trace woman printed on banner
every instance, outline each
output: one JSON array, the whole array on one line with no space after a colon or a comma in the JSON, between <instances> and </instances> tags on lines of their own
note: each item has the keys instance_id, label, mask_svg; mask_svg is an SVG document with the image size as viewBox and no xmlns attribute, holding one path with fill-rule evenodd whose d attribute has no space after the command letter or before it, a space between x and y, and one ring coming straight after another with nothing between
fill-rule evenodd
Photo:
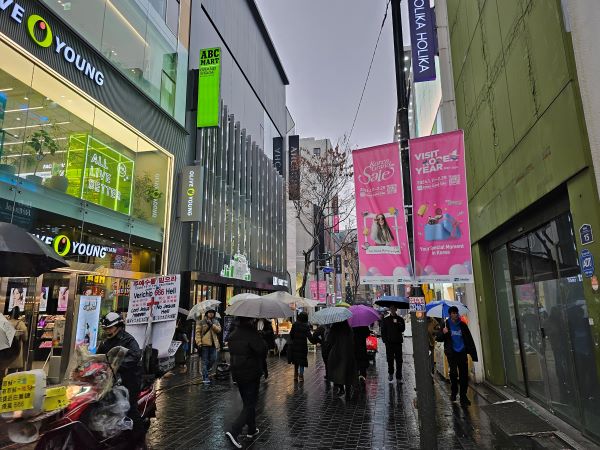
<instances>
[{"instance_id":1,"label":"woman printed on banner","mask_svg":"<svg viewBox=\"0 0 600 450\"><path fill-rule=\"evenodd\" d=\"M370 237L372 241L374 241L376 245L390 245L394 240L392 232L387 222L384 214L381 213L376 215L372 225Z\"/></svg>"}]
</instances>

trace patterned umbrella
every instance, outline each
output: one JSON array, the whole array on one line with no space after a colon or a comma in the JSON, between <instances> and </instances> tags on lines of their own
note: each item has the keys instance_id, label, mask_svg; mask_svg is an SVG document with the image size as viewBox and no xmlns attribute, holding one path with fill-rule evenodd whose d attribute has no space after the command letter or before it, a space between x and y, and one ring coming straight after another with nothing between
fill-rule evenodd
<instances>
[{"instance_id":1,"label":"patterned umbrella","mask_svg":"<svg viewBox=\"0 0 600 450\"><path fill-rule=\"evenodd\" d=\"M197 304L192 307L188 314L188 320L197 320L205 313L210 310L215 310L221 303L219 300L208 299L201 302Z\"/></svg>"},{"instance_id":2,"label":"patterned umbrella","mask_svg":"<svg viewBox=\"0 0 600 450\"><path fill-rule=\"evenodd\" d=\"M347 320L352 317L352 312L348 308L342 307L328 307L330 308L325 308L318 311L312 316L312 321L316 324L324 325L329 324L340 322Z\"/></svg>"},{"instance_id":3,"label":"patterned umbrella","mask_svg":"<svg viewBox=\"0 0 600 450\"><path fill-rule=\"evenodd\" d=\"M448 309L452 306L456 306L458 309L458 314L461 316L469 313L469 309L465 305L458 301L445 300L438 301L432 302L426 305L426 316L432 317L443 318L449 317Z\"/></svg>"},{"instance_id":4,"label":"patterned umbrella","mask_svg":"<svg viewBox=\"0 0 600 450\"><path fill-rule=\"evenodd\" d=\"M352 317L348 321L351 327L357 327L368 326L377 321L381 318L379 313L370 306L362 305L352 305L349 309L352 313Z\"/></svg>"}]
</instances>

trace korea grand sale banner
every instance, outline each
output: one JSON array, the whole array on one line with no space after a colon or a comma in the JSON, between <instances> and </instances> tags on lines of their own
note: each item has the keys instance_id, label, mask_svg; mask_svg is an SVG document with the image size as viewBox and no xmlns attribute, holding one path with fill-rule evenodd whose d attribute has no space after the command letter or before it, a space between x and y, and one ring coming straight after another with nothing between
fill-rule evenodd
<instances>
[{"instance_id":1,"label":"korea grand sale banner","mask_svg":"<svg viewBox=\"0 0 600 450\"><path fill-rule=\"evenodd\" d=\"M413 209L414 263L415 271L415 281L419 283L442 282L473 283L468 203L465 164L464 137L462 129L461 130L409 140L410 166Z\"/></svg>"},{"instance_id":2,"label":"korea grand sale banner","mask_svg":"<svg viewBox=\"0 0 600 450\"><path fill-rule=\"evenodd\" d=\"M389 284L408 283L412 281L411 257L409 249L404 208L404 199L401 167L398 142L352 151L354 171L358 241L360 282L368 284Z\"/></svg>"}]
</instances>

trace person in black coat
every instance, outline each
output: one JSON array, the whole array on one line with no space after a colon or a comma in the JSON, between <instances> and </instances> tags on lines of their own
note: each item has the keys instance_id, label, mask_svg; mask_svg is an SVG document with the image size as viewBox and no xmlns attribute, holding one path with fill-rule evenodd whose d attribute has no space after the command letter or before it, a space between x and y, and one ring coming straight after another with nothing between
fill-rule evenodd
<instances>
[{"instance_id":1,"label":"person in black coat","mask_svg":"<svg viewBox=\"0 0 600 450\"><path fill-rule=\"evenodd\" d=\"M366 339L370 334L370 328L365 326L363 327L357 327L353 328L354 344L354 353L357 367L359 374L359 381L364 382L366 378L367 370L369 366L369 361L367 353Z\"/></svg>"},{"instance_id":2,"label":"person in black coat","mask_svg":"<svg viewBox=\"0 0 600 450\"><path fill-rule=\"evenodd\" d=\"M478 359L475 344L467 324L461 321L456 306L451 306L448 311L450 315L450 319L446 320L444 328L438 332L436 340L444 343L444 351L448 361L451 384L451 401L455 401L457 396L459 384L460 384L460 401L463 406L469 406L470 402L467 397L468 383L468 360L467 355L471 355L472 359L475 363Z\"/></svg>"},{"instance_id":3,"label":"person in black coat","mask_svg":"<svg viewBox=\"0 0 600 450\"><path fill-rule=\"evenodd\" d=\"M313 334L313 337L318 340L321 348L321 353L325 368L325 380L327 380L327 386L329 386L328 365L328 360L329 348L327 340L328 335L330 331L331 325L320 325Z\"/></svg>"},{"instance_id":4,"label":"person in black coat","mask_svg":"<svg viewBox=\"0 0 600 450\"><path fill-rule=\"evenodd\" d=\"M403 318L397 314L397 306L390 306L390 314L383 319L381 325L381 336L386 348L386 356L388 367L388 380L392 383L394 372L394 362L396 366L396 382L402 382L402 353L403 333L405 330L405 323Z\"/></svg>"},{"instance_id":5,"label":"person in black coat","mask_svg":"<svg viewBox=\"0 0 600 450\"><path fill-rule=\"evenodd\" d=\"M354 344L353 331L347 321L344 321L333 324L328 335L327 342L329 349L328 359L329 375L329 379L333 382L336 389L336 395L344 395L346 386L348 394L350 393L349 388L355 384L356 378L356 365L354 353Z\"/></svg>"},{"instance_id":6,"label":"person in black coat","mask_svg":"<svg viewBox=\"0 0 600 450\"><path fill-rule=\"evenodd\" d=\"M297 320L292 326L290 333L290 346L288 349L288 362L294 364L294 381L304 381L303 375L305 367L308 367L308 361L307 357L308 353L308 347L307 340L314 344L315 344L319 341L313 337L308 320L308 316L304 311L298 314Z\"/></svg>"},{"instance_id":7,"label":"person in black coat","mask_svg":"<svg viewBox=\"0 0 600 450\"><path fill-rule=\"evenodd\" d=\"M268 374L266 362L267 346L255 326L255 319L240 317L239 322L234 330L229 336L228 344L230 356L230 369L233 379L237 384L242 400L243 408L238 417L232 424L226 435L237 448L243 448L238 439L244 425L248 426L247 437L253 438L260 432L256 426L256 406L258 399L261 375L268 379Z\"/></svg>"}]
</instances>

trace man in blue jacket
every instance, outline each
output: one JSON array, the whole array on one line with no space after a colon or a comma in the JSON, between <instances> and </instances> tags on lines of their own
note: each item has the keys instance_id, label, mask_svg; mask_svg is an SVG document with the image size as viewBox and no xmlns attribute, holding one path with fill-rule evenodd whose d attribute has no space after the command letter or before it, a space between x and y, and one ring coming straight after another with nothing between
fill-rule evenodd
<instances>
[{"instance_id":1,"label":"man in blue jacket","mask_svg":"<svg viewBox=\"0 0 600 450\"><path fill-rule=\"evenodd\" d=\"M446 320L444 328L439 331L436 340L444 343L444 351L448 361L451 384L451 401L455 401L460 387L460 404L467 407L471 404L467 397L468 383L468 360L467 355L471 355L471 357L474 362L478 361L477 353L473 338L467 325L460 320L457 307L453 306L449 308L450 319Z\"/></svg>"}]
</instances>

